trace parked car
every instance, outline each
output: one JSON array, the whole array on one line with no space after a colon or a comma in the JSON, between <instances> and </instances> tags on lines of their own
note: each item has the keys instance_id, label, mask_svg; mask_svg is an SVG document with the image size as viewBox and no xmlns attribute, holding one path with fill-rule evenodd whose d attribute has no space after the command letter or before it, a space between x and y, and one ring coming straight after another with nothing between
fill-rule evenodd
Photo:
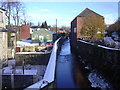
<instances>
[{"instance_id":1,"label":"parked car","mask_svg":"<svg viewBox=\"0 0 120 90\"><path fill-rule=\"evenodd\" d=\"M44 44L47 46L52 46L53 45L52 41L48 41Z\"/></svg>"}]
</instances>

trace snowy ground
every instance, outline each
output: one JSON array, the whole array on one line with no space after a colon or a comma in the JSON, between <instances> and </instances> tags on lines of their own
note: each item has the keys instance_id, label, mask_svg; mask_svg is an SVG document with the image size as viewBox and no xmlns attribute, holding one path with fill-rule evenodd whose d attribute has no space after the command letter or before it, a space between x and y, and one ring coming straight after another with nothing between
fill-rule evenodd
<instances>
[{"instance_id":1,"label":"snowy ground","mask_svg":"<svg viewBox=\"0 0 120 90\"><path fill-rule=\"evenodd\" d=\"M120 42L116 41L115 41L110 37L104 37L104 41L105 45L110 46L108 47L113 47L113 45L115 49L120 49Z\"/></svg>"},{"instance_id":2,"label":"snowy ground","mask_svg":"<svg viewBox=\"0 0 120 90\"><path fill-rule=\"evenodd\" d=\"M40 75L41 76L42 75L43 76L45 72L46 68L46 65L25 65L24 68L24 75ZM8 75L14 73L16 75L23 75L23 66L16 66L15 69L12 69L12 66L7 66L9 67L4 67L3 70L3 74L7 74Z\"/></svg>"}]
</instances>

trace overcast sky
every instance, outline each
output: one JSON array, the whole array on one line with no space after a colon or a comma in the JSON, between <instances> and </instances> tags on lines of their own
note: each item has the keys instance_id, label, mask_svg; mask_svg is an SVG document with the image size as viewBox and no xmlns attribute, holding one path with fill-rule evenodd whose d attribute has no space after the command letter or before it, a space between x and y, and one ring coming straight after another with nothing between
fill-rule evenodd
<instances>
[{"instance_id":1,"label":"overcast sky","mask_svg":"<svg viewBox=\"0 0 120 90\"><path fill-rule=\"evenodd\" d=\"M115 22L117 20L118 16L118 2L46 2L30 1L32 2L28 1L30 2L24 2L25 6L26 6L27 14L30 20L36 24L39 22L42 22L47 21L48 24L52 26L53 24L54 26L56 22L55 22L57 18L58 24L58 26L70 26L71 21L86 8L88 8L105 17L105 23L107 24L111 24Z\"/></svg>"}]
</instances>

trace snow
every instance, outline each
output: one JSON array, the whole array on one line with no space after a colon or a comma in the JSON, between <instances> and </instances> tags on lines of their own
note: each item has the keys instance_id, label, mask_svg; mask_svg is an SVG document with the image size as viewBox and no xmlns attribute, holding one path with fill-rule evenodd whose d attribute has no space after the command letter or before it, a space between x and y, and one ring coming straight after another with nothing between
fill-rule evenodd
<instances>
[{"instance_id":1,"label":"snow","mask_svg":"<svg viewBox=\"0 0 120 90\"><path fill-rule=\"evenodd\" d=\"M120 42L116 41L115 41L110 37L104 37L104 41L106 45L113 46L115 46L115 49L119 49L120 47Z\"/></svg>"},{"instance_id":2,"label":"snow","mask_svg":"<svg viewBox=\"0 0 120 90\"><path fill-rule=\"evenodd\" d=\"M56 59L57 51L57 45L58 41L62 38L60 38L57 40L56 41L54 44L50 58L45 72L44 76L42 80L26 88L25 90L29 90L30 88L34 88L40 90L38 89L42 88L50 83L54 81L55 75ZM43 83L44 82L46 83Z\"/></svg>"},{"instance_id":3,"label":"snow","mask_svg":"<svg viewBox=\"0 0 120 90\"><path fill-rule=\"evenodd\" d=\"M54 34L56 33L47 29L44 29L50 33Z\"/></svg>"},{"instance_id":4,"label":"snow","mask_svg":"<svg viewBox=\"0 0 120 90\"><path fill-rule=\"evenodd\" d=\"M22 40L22 42L32 43L32 40Z\"/></svg>"},{"instance_id":5,"label":"snow","mask_svg":"<svg viewBox=\"0 0 120 90\"><path fill-rule=\"evenodd\" d=\"M119 48L112 48L100 45L97 45L97 46L105 49L116 50L120 50ZM94 45L94 43L87 42L82 40L76 40L87 44ZM115 42L118 46L118 43L120 47L120 43L116 42ZM109 40L110 39L106 40L109 41ZM117 47L117 46L116 45L116 47Z\"/></svg>"},{"instance_id":6,"label":"snow","mask_svg":"<svg viewBox=\"0 0 120 90\"><path fill-rule=\"evenodd\" d=\"M120 50L120 49L112 48L100 45L97 46L105 49L114 50Z\"/></svg>"},{"instance_id":7,"label":"snow","mask_svg":"<svg viewBox=\"0 0 120 90\"><path fill-rule=\"evenodd\" d=\"M110 88L109 84L105 81L106 80L95 71L94 70L92 71L91 72L88 76L89 81L91 82L91 86L95 88L98 87L102 89L107 88L105 89Z\"/></svg>"},{"instance_id":8,"label":"snow","mask_svg":"<svg viewBox=\"0 0 120 90\"><path fill-rule=\"evenodd\" d=\"M18 52L15 54L43 54L43 52Z\"/></svg>"},{"instance_id":9,"label":"snow","mask_svg":"<svg viewBox=\"0 0 120 90\"><path fill-rule=\"evenodd\" d=\"M12 67L8 66L10 67L6 67L2 69L4 70L3 73L5 76L7 74L8 75L12 74L13 70ZM37 75L37 69L32 69L34 70L24 70L24 75ZM20 69L15 69L15 73L13 74L18 75L23 75L23 71L22 68Z\"/></svg>"},{"instance_id":10,"label":"snow","mask_svg":"<svg viewBox=\"0 0 120 90\"><path fill-rule=\"evenodd\" d=\"M70 55L71 54L69 42L68 40L67 43L64 43L61 50L60 55Z\"/></svg>"},{"instance_id":11,"label":"snow","mask_svg":"<svg viewBox=\"0 0 120 90\"><path fill-rule=\"evenodd\" d=\"M88 42L81 40L76 40L87 44L94 45L93 43Z\"/></svg>"},{"instance_id":12,"label":"snow","mask_svg":"<svg viewBox=\"0 0 120 90\"><path fill-rule=\"evenodd\" d=\"M40 76L44 75L46 68L46 66L44 65L31 65L29 69L26 67L28 65L25 65L24 68L24 75L36 75ZM6 66L8 67L4 67L3 70L3 74L6 75L10 75L14 72L15 75L23 75L23 69L22 68L24 67L21 66L16 66L15 69L12 69L12 66Z\"/></svg>"},{"instance_id":13,"label":"snow","mask_svg":"<svg viewBox=\"0 0 120 90\"><path fill-rule=\"evenodd\" d=\"M13 60L8 60L8 66L12 66L15 65L15 59L11 59Z\"/></svg>"},{"instance_id":14,"label":"snow","mask_svg":"<svg viewBox=\"0 0 120 90\"><path fill-rule=\"evenodd\" d=\"M32 43L31 45L30 41L17 41L17 47L26 46L39 46L39 43Z\"/></svg>"}]
</instances>

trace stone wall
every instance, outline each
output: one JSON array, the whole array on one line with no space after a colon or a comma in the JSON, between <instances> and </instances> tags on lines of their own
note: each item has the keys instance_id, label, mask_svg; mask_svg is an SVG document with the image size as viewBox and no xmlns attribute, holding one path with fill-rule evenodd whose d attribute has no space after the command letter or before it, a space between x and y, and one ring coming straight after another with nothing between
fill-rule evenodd
<instances>
[{"instance_id":1,"label":"stone wall","mask_svg":"<svg viewBox=\"0 0 120 90\"><path fill-rule=\"evenodd\" d=\"M38 65L47 65L49 61L50 55L52 53L47 53L43 54L17 54L15 55L16 65L22 65L23 61L23 59L25 64Z\"/></svg>"},{"instance_id":2,"label":"stone wall","mask_svg":"<svg viewBox=\"0 0 120 90\"><path fill-rule=\"evenodd\" d=\"M84 63L91 65L92 68L97 69L102 75L103 73L103 77L104 75L111 84L112 82L113 87L118 88L119 88L120 79L119 75L120 77L120 59L119 61L120 57L120 50L108 48L102 46L98 46L93 44L87 43L81 41L77 41L77 54L81 56L80 57L86 62Z\"/></svg>"},{"instance_id":3,"label":"stone wall","mask_svg":"<svg viewBox=\"0 0 120 90\"><path fill-rule=\"evenodd\" d=\"M0 32L0 59L1 59L0 63L2 63L1 65L6 65L7 63L8 55L8 51L7 53L8 49L8 48L7 44L8 46L7 39L7 32ZM1 62L1 61L2 61L3 62Z\"/></svg>"},{"instance_id":4,"label":"stone wall","mask_svg":"<svg viewBox=\"0 0 120 90\"><path fill-rule=\"evenodd\" d=\"M33 80L35 75L14 75L14 88L22 89L34 83ZM2 85L3 89L8 88L6 89L11 88L12 88L11 85L11 75L2 75Z\"/></svg>"}]
</instances>

